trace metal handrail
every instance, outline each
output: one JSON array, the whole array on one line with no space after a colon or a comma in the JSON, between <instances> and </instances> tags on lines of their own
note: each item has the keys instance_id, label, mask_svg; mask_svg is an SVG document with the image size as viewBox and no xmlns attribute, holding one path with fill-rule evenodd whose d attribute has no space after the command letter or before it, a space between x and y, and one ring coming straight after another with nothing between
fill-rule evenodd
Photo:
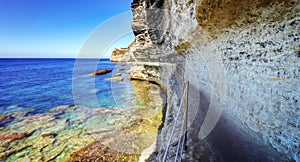
<instances>
[{"instance_id":1,"label":"metal handrail","mask_svg":"<svg viewBox=\"0 0 300 162\"><path fill-rule=\"evenodd\" d=\"M183 134L184 122L186 113L186 109L185 108L184 114L182 119L183 119L182 121L180 135L178 140L178 144L176 153L175 162L176 162L178 157L180 148L181 148L180 155L180 159L182 156L183 151L184 137L185 135ZM182 141L180 140L183 139Z\"/></svg>"},{"instance_id":2,"label":"metal handrail","mask_svg":"<svg viewBox=\"0 0 300 162\"><path fill-rule=\"evenodd\" d=\"M189 81L187 81L186 86L186 93L185 108L182 120L181 130L180 135L178 141L179 141L178 143L178 150L176 150L179 151L180 147L181 144L180 158L180 162L182 161L182 157L184 148L184 145L186 150L187 141L186 140L187 136L188 114L188 101L189 97L188 99L189 91ZM177 161L178 153L178 151L176 154L175 162ZM182 143L181 141L182 138ZM183 133L184 131L184 135Z\"/></svg>"},{"instance_id":3,"label":"metal handrail","mask_svg":"<svg viewBox=\"0 0 300 162\"><path fill-rule=\"evenodd\" d=\"M183 101L183 97L182 97L179 107L179 108L176 115L175 122L172 129L170 138L169 139L166 150L164 154L163 160L161 161L165 162L167 157L171 141L173 137L175 128L176 126L180 111L181 111ZM186 90L187 87L185 87L184 91L182 96L185 96Z\"/></svg>"}]
</instances>

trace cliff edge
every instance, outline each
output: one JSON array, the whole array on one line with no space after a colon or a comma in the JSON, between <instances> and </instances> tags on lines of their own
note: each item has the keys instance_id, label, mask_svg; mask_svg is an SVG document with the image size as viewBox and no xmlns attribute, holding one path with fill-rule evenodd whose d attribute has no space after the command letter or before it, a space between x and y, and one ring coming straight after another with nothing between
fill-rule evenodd
<instances>
[{"instance_id":1,"label":"cliff edge","mask_svg":"<svg viewBox=\"0 0 300 162\"><path fill-rule=\"evenodd\" d=\"M158 139L156 151L149 160L174 160L176 156L176 149L179 144L179 137L168 142L171 136L180 136L180 126L176 126L176 113L180 108L180 101L184 94L184 84L189 83L189 91L187 139L188 148L183 151L183 159L195 161L223 161L242 160L251 161L255 160L272 161L300 161L300 110L300 88L300 0L255 0L251 1L245 0L238 1L228 0L134 0L131 5L133 13L132 29L135 35L135 39L128 51L130 55L134 56L134 60L141 62L150 62L168 66L147 66L148 70L152 68L156 69L158 82L165 87L168 95L168 103L164 125L160 132ZM212 125L213 129L204 133L200 131L212 106L214 110L221 110L221 114L214 117L219 119L217 125ZM168 155L164 153L171 142ZM175 133L170 133L175 123ZM224 137L220 140L218 133L222 133Z\"/></svg>"}]
</instances>

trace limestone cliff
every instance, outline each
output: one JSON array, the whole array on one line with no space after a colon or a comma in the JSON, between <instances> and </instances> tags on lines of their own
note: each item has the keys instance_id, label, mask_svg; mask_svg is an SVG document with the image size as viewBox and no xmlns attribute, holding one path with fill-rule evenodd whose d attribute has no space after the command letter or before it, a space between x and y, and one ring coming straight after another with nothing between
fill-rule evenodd
<instances>
[{"instance_id":1,"label":"limestone cliff","mask_svg":"<svg viewBox=\"0 0 300 162\"><path fill-rule=\"evenodd\" d=\"M266 144L270 144L280 155L264 155L270 158L263 157L264 151L248 153L252 156L263 155L257 159L245 158L247 160L278 161L281 156L285 162L291 160L300 161L300 81L300 0L239 0L134 0L132 4L133 18L132 28L136 38L129 51L136 61L147 62L157 62L175 65L177 68L165 68L157 78L164 80L161 84L168 88L168 105L165 122L158 139L157 150L150 160L162 160L165 148L170 135L170 131L175 121L175 113L179 108L182 90L181 83L179 77L183 71L184 81L189 81L191 89L189 106L197 110L195 118L189 121L188 138L189 149L184 152L186 160L212 161L217 160L246 160L242 157L228 155L236 153L222 147L222 142L216 140L213 136L227 124L233 127L240 136L244 136L254 143L256 139L261 138ZM223 107L221 119L211 134L203 140L196 138L198 132L210 105L215 103L217 107ZM241 140L237 142L234 136L228 144L229 148L237 144L236 149L242 150L248 146L240 146L248 142ZM167 160L174 160L178 140L173 140ZM180 132L176 127L175 132ZM241 127L241 131L236 127Z\"/></svg>"},{"instance_id":2,"label":"limestone cliff","mask_svg":"<svg viewBox=\"0 0 300 162\"><path fill-rule=\"evenodd\" d=\"M130 58L129 53L129 49L127 48L115 48L113 52L112 53L110 60L112 62L120 62L129 61Z\"/></svg>"}]
</instances>

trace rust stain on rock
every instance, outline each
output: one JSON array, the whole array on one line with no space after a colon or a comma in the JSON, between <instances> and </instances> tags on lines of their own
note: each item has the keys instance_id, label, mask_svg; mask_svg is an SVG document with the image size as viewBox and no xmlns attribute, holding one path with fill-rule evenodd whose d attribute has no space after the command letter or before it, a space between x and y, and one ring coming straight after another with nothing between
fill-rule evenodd
<instances>
[{"instance_id":1,"label":"rust stain on rock","mask_svg":"<svg viewBox=\"0 0 300 162\"><path fill-rule=\"evenodd\" d=\"M213 37L216 37L227 29L233 27L242 28L252 24L256 22L272 22L279 21L283 20L286 14L290 7L294 4L293 0L251 0L253 1L246 0L242 0L238 1L234 0L205 0L196 6L196 18L199 25L207 32Z\"/></svg>"}]
</instances>

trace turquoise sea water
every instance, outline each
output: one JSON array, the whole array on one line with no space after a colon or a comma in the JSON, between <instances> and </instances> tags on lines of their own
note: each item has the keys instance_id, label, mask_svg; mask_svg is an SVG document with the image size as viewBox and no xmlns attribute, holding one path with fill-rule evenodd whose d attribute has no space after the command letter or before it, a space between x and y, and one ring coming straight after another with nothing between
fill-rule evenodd
<instances>
[{"instance_id":1,"label":"turquoise sea water","mask_svg":"<svg viewBox=\"0 0 300 162\"><path fill-rule=\"evenodd\" d=\"M112 76L113 74L118 72L116 68L120 65L111 62L107 59L98 60L94 59L0 59L0 113L26 110L28 108L33 109L33 113L44 113L54 107L62 105L77 105L79 104L93 108L100 107L106 108L121 107L117 104L126 103L132 99L130 95L126 95L126 93L130 92L130 84L126 80L122 83L107 81L104 79ZM92 77L88 75L97 69L110 69L114 72L100 76ZM115 97L119 95L117 102L116 102Z\"/></svg>"}]
</instances>

